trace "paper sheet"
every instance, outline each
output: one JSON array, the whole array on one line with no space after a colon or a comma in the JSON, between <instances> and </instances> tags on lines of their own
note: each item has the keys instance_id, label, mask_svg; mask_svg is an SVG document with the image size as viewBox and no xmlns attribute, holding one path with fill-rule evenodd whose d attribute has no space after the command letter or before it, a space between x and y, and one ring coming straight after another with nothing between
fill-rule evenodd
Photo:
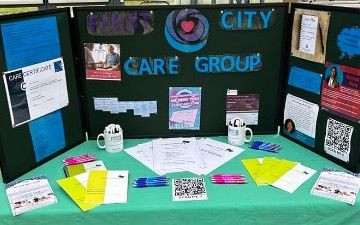
<instances>
[{"instance_id":1,"label":"paper sheet","mask_svg":"<svg viewBox=\"0 0 360 225\"><path fill-rule=\"evenodd\" d=\"M27 122L38 118L62 108L68 105L69 103L64 64L63 59L61 57L51 60L35 64L14 70L5 72L3 76L10 114L11 120L13 127L20 125Z\"/></svg>"},{"instance_id":2,"label":"paper sheet","mask_svg":"<svg viewBox=\"0 0 360 225\"><path fill-rule=\"evenodd\" d=\"M315 55L316 39L318 24L318 16L302 15L301 22L300 36L299 43L299 51L310 54Z\"/></svg>"},{"instance_id":3,"label":"paper sheet","mask_svg":"<svg viewBox=\"0 0 360 225\"><path fill-rule=\"evenodd\" d=\"M199 169L198 173L206 175L235 157L245 150L244 149L231 145L224 143L208 138L204 139L200 139L198 142L199 148L206 167Z\"/></svg>"},{"instance_id":4,"label":"paper sheet","mask_svg":"<svg viewBox=\"0 0 360 225\"><path fill-rule=\"evenodd\" d=\"M273 183L271 185L282 190L292 193L298 188L306 181L312 176L316 173L316 171L308 167L304 166L300 164L298 164L294 167L279 179Z\"/></svg>"},{"instance_id":5,"label":"paper sheet","mask_svg":"<svg viewBox=\"0 0 360 225\"><path fill-rule=\"evenodd\" d=\"M5 188L6 192L9 202L11 210L14 216L39 208L49 205L57 203L57 199L46 177L44 176L35 177L21 181L15 181L5 184Z\"/></svg>"},{"instance_id":6,"label":"paper sheet","mask_svg":"<svg viewBox=\"0 0 360 225\"><path fill-rule=\"evenodd\" d=\"M345 202L349 204L354 205L356 200L357 195L359 191L360 185L360 179L358 175L356 175L344 172L324 169L321 173L318 179L311 190L311 194L323 197Z\"/></svg>"},{"instance_id":7,"label":"paper sheet","mask_svg":"<svg viewBox=\"0 0 360 225\"><path fill-rule=\"evenodd\" d=\"M86 191L86 186L89 172L85 172L87 173L80 174L76 176L63 179L56 181L70 197L80 208L83 211L87 211L99 205L100 204L90 204L84 203L84 199Z\"/></svg>"},{"instance_id":8,"label":"paper sheet","mask_svg":"<svg viewBox=\"0 0 360 225\"><path fill-rule=\"evenodd\" d=\"M91 170L89 173L89 177L88 179L86 191L84 199L84 203L91 204L102 204L104 201L105 196L105 192L107 176L108 171L104 170Z\"/></svg>"},{"instance_id":9,"label":"paper sheet","mask_svg":"<svg viewBox=\"0 0 360 225\"><path fill-rule=\"evenodd\" d=\"M168 138L166 139L158 139L153 141L154 162L154 166L156 169L169 171L176 170L190 170L194 168L201 168L205 166L198 147L196 138Z\"/></svg>"},{"instance_id":10,"label":"paper sheet","mask_svg":"<svg viewBox=\"0 0 360 225\"><path fill-rule=\"evenodd\" d=\"M257 178L259 170L261 166L261 162L257 159L243 159L245 160L241 160L245 167L249 173L250 175L253 179L257 186L266 185L264 182L261 182L257 181Z\"/></svg>"},{"instance_id":11,"label":"paper sheet","mask_svg":"<svg viewBox=\"0 0 360 225\"><path fill-rule=\"evenodd\" d=\"M93 98L94 104L94 109L96 110L100 110L105 112L109 112L112 114L126 113L130 110L133 110L133 115L137 115L143 117L150 117L152 113L153 114L157 114L157 101L118 101L118 98L114 97L105 98L95 97Z\"/></svg>"},{"instance_id":12,"label":"paper sheet","mask_svg":"<svg viewBox=\"0 0 360 225\"><path fill-rule=\"evenodd\" d=\"M286 96L286 100L284 112L284 125L283 129L285 134L294 138L309 146L314 147L315 145L316 124L319 110L319 106L318 105L293 95L289 94Z\"/></svg>"},{"instance_id":13,"label":"paper sheet","mask_svg":"<svg viewBox=\"0 0 360 225\"><path fill-rule=\"evenodd\" d=\"M279 162L278 163L274 162L273 166L269 169L268 167L266 171L262 171L262 174L257 177L257 180L261 181L259 182L264 182L271 185L272 184L278 180L285 174L289 171L296 166L297 163L295 162L290 161L286 160L279 160ZM267 162L268 164L268 158L265 158L264 163L263 161L262 168Z\"/></svg>"},{"instance_id":14,"label":"paper sheet","mask_svg":"<svg viewBox=\"0 0 360 225\"><path fill-rule=\"evenodd\" d=\"M57 111L37 119L29 122L29 126L35 157L37 162L38 162L47 157L61 150L65 147L65 138L64 129L61 111Z\"/></svg>"},{"instance_id":15,"label":"paper sheet","mask_svg":"<svg viewBox=\"0 0 360 225\"><path fill-rule=\"evenodd\" d=\"M194 130L200 130L201 106L201 87L169 87L169 129Z\"/></svg>"}]
</instances>

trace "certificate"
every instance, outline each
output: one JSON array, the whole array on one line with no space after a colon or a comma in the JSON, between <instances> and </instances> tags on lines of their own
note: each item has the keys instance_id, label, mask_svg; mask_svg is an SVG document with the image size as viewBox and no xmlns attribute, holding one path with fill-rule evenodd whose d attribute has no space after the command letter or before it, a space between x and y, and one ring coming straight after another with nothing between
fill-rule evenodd
<instances>
[{"instance_id":1,"label":"certificate","mask_svg":"<svg viewBox=\"0 0 360 225\"><path fill-rule=\"evenodd\" d=\"M3 78L5 86L10 114L12 126L15 127L48 114L66 106L69 104L69 103L64 64L63 59L61 57L54 59L3 73Z\"/></svg>"}]
</instances>

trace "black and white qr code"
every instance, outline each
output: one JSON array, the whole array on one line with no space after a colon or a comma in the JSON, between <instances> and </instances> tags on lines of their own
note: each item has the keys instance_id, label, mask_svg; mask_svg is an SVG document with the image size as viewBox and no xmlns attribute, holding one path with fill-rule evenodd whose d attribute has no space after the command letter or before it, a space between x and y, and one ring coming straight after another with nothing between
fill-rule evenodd
<instances>
[{"instance_id":1,"label":"black and white qr code","mask_svg":"<svg viewBox=\"0 0 360 225\"><path fill-rule=\"evenodd\" d=\"M182 178L180 179L173 179L172 186L173 184L172 190L173 188L173 200L176 201L197 200L203 200L207 199L207 194L205 186L205 183L203 178Z\"/></svg>"},{"instance_id":2,"label":"black and white qr code","mask_svg":"<svg viewBox=\"0 0 360 225\"><path fill-rule=\"evenodd\" d=\"M327 122L325 142L324 143L324 148L327 153L335 157L347 162L349 161L349 156L351 148L351 139L353 130L353 126L348 125L338 121L330 118Z\"/></svg>"}]
</instances>

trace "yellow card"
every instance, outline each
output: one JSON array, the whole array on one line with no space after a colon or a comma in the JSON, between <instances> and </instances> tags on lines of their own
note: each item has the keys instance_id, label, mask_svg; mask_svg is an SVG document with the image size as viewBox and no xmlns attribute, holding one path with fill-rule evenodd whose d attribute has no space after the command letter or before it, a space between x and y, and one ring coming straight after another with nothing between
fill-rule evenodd
<instances>
[{"instance_id":1,"label":"yellow card","mask_svg":"<svg viewBox=\"0 0 360 225\"><path fill-rule=\"evenodd\" d=\"M269 167L265 168L268 170L264 170L262 174L257 177L257 178L260 182L264 182L268 184L272 184L275 182L289 171L294 167L295 167L297 163L292 161L284 160L278 160L278 162L276 162L273 160L268 164L270 165L271 163L272 167L271 168Z\"/></svg>"},{"instance_id":2,"label":"yellow card","mask_svg":"<svg viewBox=\"0 0 360 225\"><path fill-rule=\"evenodd\" d=\"M261 164L258 159L243 159L245 160L241 160L245 167L248 171L250 175L258 186L263 185L265 185L257 181L257 177L258 175L259 169L261 166Z\"/></svg>"},{"instance_id":3,"label":"yellow card","mask_svg":"<svg viewBox=\"0 0 360 225\"><path fill-rule=\"evenodd\" d=\"M87 211L99 205L97 204L88 204L84 203L84 198L86 190L84 186L74 177L68 177L70 178L60 179L62 180L57 180L57 182L62 188L70 197L83 211Z\"/></svg>"},{"instance_id":4,"label":"yellow card","mask_svg":"<svg viewBox=\"0 0 360 225\"><path fill-rule=\"evenodd\" d=\"M84 203L97 204L101 204L104 202L105 192L107 177L107 172L109 171L103 170L90 170L88 181L86 189L86 193L84 199Z\"/></svg>"},{"instance_id":5,"label":"yellow card","mask_svg":"<svg viewBox=\"0 0 360 225\"><path fill-rule=\"evenodd\" d=\"M276 164L280 163L280 159L275 158L271 157L264 157L263 162L262 160L261 168L260 166L257 178L262 177L263 174L271 170Z\"/></svg>"}]
</instances>

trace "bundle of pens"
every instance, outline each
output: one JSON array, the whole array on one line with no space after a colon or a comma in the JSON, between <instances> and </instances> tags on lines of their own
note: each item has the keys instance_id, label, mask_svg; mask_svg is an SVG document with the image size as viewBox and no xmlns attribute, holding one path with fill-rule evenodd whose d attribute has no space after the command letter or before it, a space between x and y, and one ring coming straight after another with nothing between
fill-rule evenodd
<instances>
[{"instance_id":1,"label":"bundle of pens","mask_svg":"<svg viewBox=\"0 0 360 225\"><path fill-rule=\"evenodd\" d=\"M249 142L249 147L256 150L260 150L274 153L278 153L281 150L282 146L278 144L271 143L257 140L256 140Z\"/></svg>"},{"instance_id":2,"label":"bundle of pens","mask_svg":"<svg viewBox=\"0 0 360 225\"><path fill-rule=\"evenodd\" d=\"M133 187L140 188L147 187L151 187L168 186L169 184L169 178L164 176L161 176L157 177L144 177L136 179L133 183Z\"/></svg>"},{"instance_id":3,"label":"bundle of pens","mask_svg":"<svg viewBox=\"0 0 360 225\"><path fill-rule=\"evenodd\" d=\"M217 184L245 184L247 183L245 178L243 175L239 174L215 174L211 176L212 183Z\"/></svg>"},{"instance_id":4,"label":"bundle of pens","mask_svg":"<svg viewBox=\"0 0 360 225\"><path fill-rule=\"evenodd\" d=\"M96 156L92 154L83 154L85 155L74 156L68 157L62 160L62 163L66 165L74 165L89 162L95 161L96 160Z\"/></svg>"}]
</instances>

